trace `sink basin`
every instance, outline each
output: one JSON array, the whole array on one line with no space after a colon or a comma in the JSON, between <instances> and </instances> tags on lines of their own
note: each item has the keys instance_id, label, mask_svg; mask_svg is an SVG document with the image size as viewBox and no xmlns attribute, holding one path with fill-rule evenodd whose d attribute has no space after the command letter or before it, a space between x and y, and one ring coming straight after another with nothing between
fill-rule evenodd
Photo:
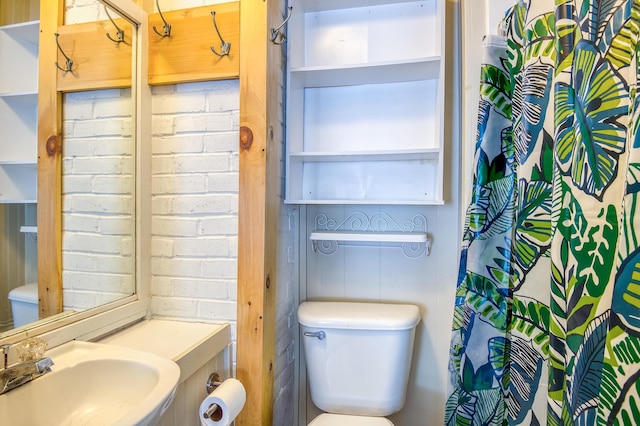
<instances>
[{"instance_id":1,"label":"sink basin","mask_svg":"<svg viewBox=\"0 0 640 426\"><path fill-rule=\"evenodd\" d=\"M22 386L0 396L0 425L153 425L172 401L180 374L179 368L175 362L147 352L111 345L73 341L50 350L45 354L55 362L50 372Z\"/></svg>"}]
</instances>

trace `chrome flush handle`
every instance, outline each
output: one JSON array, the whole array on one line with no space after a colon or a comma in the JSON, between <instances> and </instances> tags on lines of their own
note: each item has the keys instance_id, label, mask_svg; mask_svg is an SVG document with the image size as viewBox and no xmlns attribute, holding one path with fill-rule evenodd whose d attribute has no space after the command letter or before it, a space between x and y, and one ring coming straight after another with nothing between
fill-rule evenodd
<instances>
[{"instance_id":1,"label":"chrome flush handle","mask_svg":"<svg viewBox=\"0 0 640 426\"><path fill-rule=\"evenodd\" d=\"M304 336L311 337L315 337L319 339L320 340L324 340L326 337L326 335L324 331L318 331L316 332L303 332Z\"/></svg>"}]
</instances>

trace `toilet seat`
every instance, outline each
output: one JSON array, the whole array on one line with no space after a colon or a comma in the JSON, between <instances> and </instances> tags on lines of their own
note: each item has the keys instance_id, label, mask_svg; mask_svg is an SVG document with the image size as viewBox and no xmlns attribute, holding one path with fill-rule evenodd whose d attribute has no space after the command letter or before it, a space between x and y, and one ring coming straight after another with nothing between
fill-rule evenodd
<instances>
[{"instance_id":1,"label":"toilet seat","mask_svg":"<svg viewBox=\"0 0 640 426\"><path fill-rule=\"evenodd\" d=\"M315 418L308 426L393 426L393 423L384 417L376 417L358 416L334 414L324 413Z\"/></svg>"}]
</instances>

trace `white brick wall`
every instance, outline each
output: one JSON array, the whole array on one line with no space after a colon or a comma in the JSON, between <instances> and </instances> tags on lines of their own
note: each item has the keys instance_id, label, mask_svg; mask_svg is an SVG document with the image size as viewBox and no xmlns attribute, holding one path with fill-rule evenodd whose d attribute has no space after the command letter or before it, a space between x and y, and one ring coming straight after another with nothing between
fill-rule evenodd
<instances>
[{"instance_id":1,"label":"white brick wall","mask_svg":"<svg viewBox=\"0 0 640 426\"><path fill-rule=\"evenodd\" d=\"M239 81L227 81L196 83L154 87L152 93L153 130L152 149L152 284L152 314L156 317L211 322L228 322L232 324L232 338L235 346L235 331L237 303L237 235L238 195Z\"/></svg>"},{"instance_id":2,"label":"white brick wall","mask_svg":"<svg viewBox=\"0 0 640 426\"><path fill-rule=\"evenodd\" d=\"M131 236L135 232L133 188L135 184L134 175L134 146L131 134L132 99L130 90L103 90L74 93L65 95L63 113L63 245L62 261L63 273L63 309L68 310L85 310L132 294L135 290L133 243ZM65 0L65 24L72 24L108 19L102 4L96 0ZM117 14L111 13L115 19Z\"/></svg>"},{"instance_id":3,"label":"white brick wall","mask_svg":"<svg viewBox=\"0 0 640 426\"><path fill-rule=\"evenodd\" d=\"M65 0L65 25L83 23L101 20L107 20L108 18L104 11L104 6L97 0ZM110 10L109 13L114 19L118 17L116 13Z\"/></svg>"},{"instance_id":4,"label":"white brick wall","mask_svg":"<svg viewBox=\"0 0 640 426\"><path fill-rule=\"evenodd\" d=\"M134 292L134 244L131 236L134 232L134 146L131 134L132 99L130 89L92 91L65 95L63 114L63 179L62 183L63 201L63 301L65 310L84 310L121 298Z\"/></svg>"},{"instance_id":5,"label":"white brick wall","mask_svg":"<svg viewBox=\"0 0 640 426\"><path fill-rule=\"evenodd\" d=\"M278 226L276 311L276 329L274 379L273 425L294 426L297 416L297 382L296 363L298 332L297 317L296 313L299 299L298 266L298 249L297 245L298 237L299 210L295 206L284 205L284 162L285 144L284 137L285 69L286 65L283 45L282 66L279 81L281 89L279 95L279 115L281 146L279 175L281 184L278 196L283 205ZM280 0L280 9L286 12L287 0Z\"/></svg>"},{"instance_id":6,"label":"white brick wall","mask_svg":"<svg viewBox=\"0 0 640 426\"><path fill-rule=\"evenodd\" d=\"M278 229L278 257L277 270L278 284L276 296L276 338L275 347L273 425L293 425L296 417L297 397L296 363L298 328L296 314L299 296L298 287L298 251L296 247L299 211L291 206L283 208Z\"/></svg>"}]
</instances>

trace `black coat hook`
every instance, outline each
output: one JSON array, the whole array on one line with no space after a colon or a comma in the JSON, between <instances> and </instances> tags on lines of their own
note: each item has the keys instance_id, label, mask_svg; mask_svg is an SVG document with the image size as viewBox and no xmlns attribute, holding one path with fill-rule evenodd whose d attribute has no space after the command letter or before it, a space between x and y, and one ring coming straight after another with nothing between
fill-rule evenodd
<instances>
[{"instance_id":1,"label":"black coat hook","mask_svg":"<svg viewBox=\"0 0 640 426\"><path fill-rule=\"evenodd\" d=\"M230 49L230 43L224 41L220 33L216 23L215 15L215 11L211 11L212 18L214 27L220 40L221 40L220 53L215 50L213 46L210 46L211 51L215 54L219 56L222 56L229 55Z\"/></svg>"},{"instance_id":2,"label":"black coat hook","mask_svg":"<svg viewBox=\"0 0 640 426\"><path fill-rule=\"evenodd\" d=\"M107 37L112 41L116 43L119 43L124 41L124 30L123 30L117 26L117 25L111 17L106 6L105 7L105 12L107 15L109 19L116 29L117 31L115 40L109 33L106 33Z\"/></svg>"},{"instance_id":3,"label":"black coat hook","mask_svg":"<svg viewBox=\"0 0 640 426\"><path fill-rule=\"evenodd\" d=\"M283 31L280 31L285 25L292 16L292 11L293 7L289 5L288 10L288 14L284 21L280 25L276 27L271 30L271 41L275 44L280 45L286 41L286 36Z\"/></svg>"},{"instance_id":4,"label":"black coat hook","mask_svg":"<svg viewBox=\"0 0 640 426\"><path fill-rule=\"evenodd\" d=\"M160 33L157 29L155 25L153 27L154 32L160 36L162 37L166 37L170 36L171 30L171 24L168 23L165 19L160 8L159 4L159 0L156 0L156 5L160 16L163 22L163 33Z\"/></svg>"},{"instance_id":5,"label":"black coat hook","mask_svg":"<svg viewBox=\"0 0 640 426\"><path fill-rule=\"evenodd\" d=\"M59 38L59 34L58 33L54 33L58 49L60 52L64 57L66 61L66 67L62 68L57 61L55 63L56 67L62 71L66 73L72 71L73 62L65 53L60 46L58 38Z\"/></svg>"}]
</instances>

